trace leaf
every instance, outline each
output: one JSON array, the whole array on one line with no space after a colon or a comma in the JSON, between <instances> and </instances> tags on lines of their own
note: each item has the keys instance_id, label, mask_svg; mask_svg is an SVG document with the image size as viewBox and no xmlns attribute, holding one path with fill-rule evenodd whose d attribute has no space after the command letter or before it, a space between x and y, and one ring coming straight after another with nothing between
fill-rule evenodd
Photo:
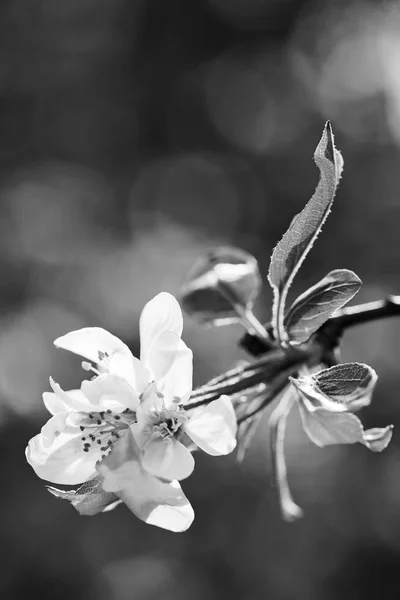
<instances>
[{"instance_id":1,"label":"leaf","mask_svg":"<svg viewBox=\"0 0 400 600\"><path fill-rule=\"evenodd\" d=\"M333 412L354 411L366 405L370 404L372 393L377 380L377 374L370 366L359 363L343 363L307 376L297 379L291 378L292 382L308 401L315 406L323 406Z\"/></svg>"},{"instance_id":2,"label":"leaf","mask_svg":"<svg viewBox=\"0 0 400 600\"><path fill-rule=\"evenodd\" d=\"M111 510L121 502L117 496L110 492L105 492L102 488L100 476L93 479L83 484L77 490L61 490L50 486L46 486L49 492L58 498L68 500L81 515L93 515Z\"/></svg>"},{"instance_id":3,"label":"leaf","mask_svg":"<svg viewBox=\"0 0 400 600\"><path fill-rule=\"evenodd\" d=\"M285 329L291 341L297 343L302 343L306 341L339 309L352 299L361 287L362 283L358 276L350 270L343 269L341 270L334 270L329 273L320 281L297 298L290 308L285 318Z\"/></svg>"},{"instance_id":4,"label":"leaf","mask_svg":"<svg viewBox=\"0 0 400 600\"><path fill-rule=\"evenodd\" d=\"M321 447L334 444L344 444L361 443L373 451L382 451L389 444L392 434L392 426L364 431L361 421L351 412L370 403L371 396L377 377L375 371L369 366L357 363L349 363L334 366L329 369L325 369L316 374L307 376L300 379L289 378L300 393L299 409L304 429L311 441Z\"/></svg>"},{"instance_id":5,"label":"leaf","mask_svg":"<svg viewBox=\"0 0 400 600\"><path fill-rule=\"evenodd\" d=\"M344 444L361 443L374 452L379 452L385 449L391 440L393 426L390 425L384 428L376 428L364 431L361 421L357 416L351 413L343 412L333 412L321 407L312 407L306 402L299 402L300 413L304 429L311 441L320 447L336 444Z\"/></svg>"},{"instance_id":6,"label":"leaf","mask_svg":"<svg viewBox=\"0 0 400 600\"><path fill-rule=\"evenodd\" d=\"M180 291L180 302L186 313L202 324L223 325L238 321L238 312L250 310L261 288L261 280L257 260L250 254L240 249L233 247L217 247L198 259L189 274Z\"/></svg>"},{"instance_id":7,"label":"leaf","mask_svg":"<svg viewBox=\"0 0 400 600\"><path fill-rule=\"evenodd\" d=\"M287 231L275 248L272 255L269 270L268 279L274 291L273 322L274 332L277 339L286 339L283 320L285 302L288 290L297 272L319 233L330 211L343 165L343 160L338 150L335 148L331 126L328 120L325 126L322 136L314 155L315 162L320 171L320 178L314 194L301 212L294 218Z\"/></svg>"}]
</instances>

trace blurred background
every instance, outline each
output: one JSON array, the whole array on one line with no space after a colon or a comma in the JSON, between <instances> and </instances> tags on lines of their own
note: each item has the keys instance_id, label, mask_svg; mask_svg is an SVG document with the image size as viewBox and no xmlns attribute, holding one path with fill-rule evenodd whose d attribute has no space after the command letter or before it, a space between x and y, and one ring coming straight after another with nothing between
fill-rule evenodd
<instances>
[{"instance_id":1,"label":"blurred background","mask_svg":"<svg viewBox=\"0 0 400 600\"><path fill-rule=\"evenodd\" d=\"M289 525L280 519L275 488L271 485L265 418L242 466L232 457L211 459L198 453L195 473L182 484L196 511L196 521L186 534L173 534L141 523L124 507L97 517L80 517L69 504L51 497L25 461L23 448L48 418L41 399L51 374L66 389L79 385L82 374L79 359L51 346L55 337L82 326L104 326L138 351L138 318L144 303L161 290L175 293L197 256L217 244L235 244L256 255L265 276L273 246L313 192L319 175L311 158L327 118L333 122L337 145L345 157L344 175L331 217L293 286L293 297L334 268L353 268L365 283L356 300L367 301L400 291L400 13L398 1L317 0L6 0L0 4L0 409L2 485L0 541L1 557L0 597L6 599L115 600L192 599L352 600L400 597L400 439L396 431L390 448L376 456L360 446L319 449L306 439L295 411L288 426L287 455L292 492L307 514L302 521ZM362 415L365 426L400 425L399 388L400 321L390 320L350 331L344 339L343 359L369 362L381 375L373 404ZM204 330L187 320L183 337L195 354L195 383L200 384L246 357L237 347L241 327ZM271 294L266 284L255 310L262 321L270 318Z\"/></svg>"}]
</instances>

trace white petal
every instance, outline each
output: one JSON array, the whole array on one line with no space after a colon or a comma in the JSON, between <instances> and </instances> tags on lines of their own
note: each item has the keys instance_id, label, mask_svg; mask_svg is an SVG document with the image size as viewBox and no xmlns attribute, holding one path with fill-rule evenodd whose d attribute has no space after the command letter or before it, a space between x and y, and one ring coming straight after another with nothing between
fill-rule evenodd
<instances>
[{"instance_id":1,"label":"white petal","mask_svg":"<svg viewBox=\"0 0 400 600\"><path fill-rule=\"evenodd\" d=\"M96 411L109 410L117 412L122 412L127 408L135 411L139 404L139 399L137 394L130 384L123 378L116 375L108 374L103 374L91 380L84 380L81 387L83 393L94 407Z\"/></svg>"},{"instance_id":2,"label":"white petal","mask_svg":"<svg viewBox=\"0 0 400 600\"><path fill-rule=\"evenodd\" d=\"M166 406L164 400L157 392L157 387L155 383L149 385L147 389L142 396L140 400L140 403L137 409L136 414L139 429L145 428L148 423L149 417L149 413L156 411L166 410Z\"/></svg>"},{"instance_id":3,"label":"white petal","mask_svg":"<svg viewBox=\"0 0 400 600\"><path fill-rule=\"evenodd\" d=\"M44 426L39 434L31 439L26 450L26 459L40 478L56 483L73 485L84 482L94 477L96 473L95 466L96 461L100 458L101 452L95 448L86 453L83 451L82 432L79 426L87 416L80 413L59 413L51 418Z\"/></svg>"},{"instance_id":4,"label":"white petal","mask_svg":"<svg viewBox=\"0 0 400 600\"><path fill-rule=\"evenodd\" d=\"M221 396L219 399L212 402L203 409L192 416L184 426L186 432L199 448L211 455L225 455L233 451L236 445L237 419L232 404L228 396Z\"/></svg>"},{"instance_id":5,"label":"white petal","mask_svg":"<svg viewBox=\"0 0 400 600\"><path fill-rule=\"evenodd\" d=\"M168 332L172 332L176 334L180 337L182 333L183 325L182 313L178 302L171 294L163 292L159 294L146 304L141 314L140 323L141 360L146 362L147 354L153 342L161 333Z\"/></svg>"},{"instance_id":6,"label":"white petal","mask_svg":"<svg viewBox=\"0 0 400 600\"><path fill-rule=\"evenodd\" d=\"M64 349L86 358L95 363L99 363L103 354L108 354L110 357L116 353L123 354L131 354L129 348L118 338L102 328L96 327L89 327L73 331L56 339L53 344L57 347Z\"/></svg>"},{"instance_id":7,"label":"white petal","mask_svg":"<svg viewBox=\"0 0 400 600\"><path fill-rule=\"evenodd\" d=\"M150 374L141 362L133 356L127 345L118 338L102 328L95 327L91 328L85 328L71 332L55 340L54 344L58 347L65 349L84 357L95 363L99 364L101 369L109 373L124 377L134 388L138 394L142 393L148 384L150 379Z\"/></svg>"},{"instance_id":8,"label":"white petal","mask_svg":"<svg viewBox=\"0 0 400 600\"><path fill-rule=\"evenodd\" d=\"M145 356L144 364L153 374L156 381L164 377L171 368L176 358L177 352L181 339L175 332L164 332L154 339Z\"/></svg>"},{"instance_id":9,"label":"white petal","mask_svg":"<svg viewBox=\"0 0 400 600\"><path fill-rule=\"evenodd\" d=\"M81 390L74 390L64 391L50 376L50 384L54 392L43 392L43 401L47 409L53 415L63 412L88 412L95 409L93 408Z\"/></svg>"},{"instance_id":10,"label":"white petal","mask_svg":"<svg viewBox=\"0 0 400 600\"><path fill-rule=\"evenodd\" d=\"M132 387L138 395L141 395L147 387L151 379L151 375L149 371L142 362L131 354L129 355L119 353L115 353L108 361L108 373L119 376L125 379Z\"/></svg>"},{"instance_id":11,"label":"white petal","mask_svg":"<svg viewBox=\"0 0 400 600\"><path fill-rule=\"evenodd\" d=\"M143 452L142 463L144 468L155 476L170 480L181 480L190 476L194 468L194 460L190 451L181 443L173 438L164 438L158 437L149 442L146 446Z\"/></svg>"},{"instance_id":12,"label":"white petal","mask_svg":"<svg viewBox=\"0 0 400 600\"><path fill-rule=\"evenodd\" d=\"M183 404L189 399L192 391L193 377L193 355L191 351L181 339L179 341L174 360L170 368L164 377L157 382L159 390L165 395L167 405L171 404L172 398L179 398Z\"/></svg>"},{"instance_id":13,"label":"white petal","mask_svg":"<svg viewBox=\"0 0 400 600\"><path fill-rule=\"evenodd\" d=\"M184 531L188 529L194 518L193 510L189 502L183 493L177 481L167 482L161 480L144 470L140 462L140 451L132 435L127 432L118 440L111 453L101 462L97 465L97 469L103 477L103 489L116 493L136 516L147 523L176 532Z\"/></svg>"}]
</instances>

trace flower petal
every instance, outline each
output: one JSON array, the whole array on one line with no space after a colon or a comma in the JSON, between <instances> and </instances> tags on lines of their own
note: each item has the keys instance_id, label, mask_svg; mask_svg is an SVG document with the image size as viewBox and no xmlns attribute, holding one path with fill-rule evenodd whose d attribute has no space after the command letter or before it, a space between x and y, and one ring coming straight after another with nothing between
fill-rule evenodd
<instances>
[{"instance_id":1,"label":"flower petal","mask_svg":"<svg viewBox=\"0 0 400 600\"><path fill-rule=\"evenodd\" d=\"M159 437L152 440L148 443L143 451L142 460L142 464L145 469L154 475L169 480L181 480L190 476L194 468L194 460L192 454L184 445L174 438L165 438Z\"/></svg>"},{"instance_id":2,"label":"flower petal","mask_svg":"<svg viewBox=\"0 0 400 600\"><path fill-rule=\"evenodd\" d=\"M193 356L192 352L180 338L178 343L173 362L164 377L157 382L157 387L164 395L168 406L174 398L179 398L182 403L186 403L190 396L192 391L193 379Z\"/></svg>"},{"instance_id":3,"label":"flower petal","mask_svg":"<svg viewBox=\"0 0 400 600\"><path fill-rule=\"evenodd\" d=\"M336 444L344 444L361 443L373 451L382 451L389 443L392 436L392 425L383 428L376 428L364 431L362 424L358 417L351 413L339 412L333 412L321 407L315 408L303 398L299 402L300 413L304 429L311 441L320 447Z\"/></svg>"},{"instance_id":4,"label":"flower petal","mask_svg":"<svg viewBox=\"0 0 400 600\"><path fill-rule=\"evenodd\" d=\"M118 338L102 328L94 327L92 328L85 328L71 332L55 340L54 344L59 348L67 350L84 357L99 365L100 370L109 373L124 377L134 388L139 395L143 392L150 380L150 374L143 364L136 358L132 354L127 345Z\"/></svg>"},{"instance_id":5,"label":"flower petal","mask_svg":"<svg viewBox=\"0 0 400 600\"><path fill-rule=\"evenodd\" d=\"M118 338L109 332L99 327L88 327L73 331L56 339L53 344L57 347L64 349L86 358L95 363L101 362L103 354L111 356L116 353L125 354L131 354L129 348Z\"/></svg>"},{"instance_id":6,"label":"flower petal","mask_svg":"<svg viewBox=\"0 0 400 600\"><path fill-rule=\"evenodd\" d=\"M81 390L70 390L66 393L50 376L50 384L54 392L43 392L43 401L48 411L53 415L63 412L78 412L82 411L85 412L91 410L88 400L85 397Z\"/></svg>"},{"instance_id":7,"label":"flower petal","mask_svg":"<svg viewBox=\"0 0 400 600\"><path fill-rule=\"evenodd\" d=\"M140 451L131 433L125 431L114 447L112 451L102 462L97 465L97 469L103 478L103 490L116 493L136 516L147 523L176 532L184 531L188 529L194 518L193 510L177 481L165 482L154 476L143 468L140 461Z\"/></svg>"},{"instance_id":8,"label":"flower petal","mask_svg":"<svg viewBox=\"0 0 400 600\"><path fill-rule=\"evenodd\" d=\"M117 412L122 412L127 408L135 411L139 404L139 399L137 394L130 384L125 379L113 374L103 374L91 380L86 380L82 382L81 389L83 393L88 399L90 403L97 411L106 410L111 410Z\"/></svg>"},{"instance_id":9,"label":"flower petal","mask_svg":"<svg viewBox=\"0 0 400 600\"><path fill-rule=\"evenodd\" d=\"M164 377L171 368L176 358L178 347L181 340L177 334L173 332L164 332L154 339L145 356L144 364L153 374L156 381Z\"/></svg>"},{"instance_id":10,"label":"flower petal","mask_svg":"<svg viewBox=\"0 0 400 600\"><path fill-rule=\"evenodd\" d=\"M159 294L146 304L141 314L139 328L140 326L141 355L141 359L146 363L147 359L147 355L155 339L157 339L161 333L168 332L172 332L176 334L180 337L182 333L183 325L182 313L178 301L169 293L164 292Z\"/></svg>"},{"instance_id":11,"label":"flower petal","mask_svg":"<svg viewBox=\"0 0 400 600\"><path fill-rule=\"evenodd\" d=\"M211 403L193 415L184 426L185 431L197 446L206 452L211 455L226 455L233 451L236 445L237 422L236 417L231 401L228 396L224 395Z\"/></svg>"},{"instance_id":12,"label":"flower petal","mask_svg":"<svg viewBox=\"0 0 400 600\"><path fill-rule=\"evenodd\" d=\"M33 468L37 475L41 478L54 483L72 485L85 482L96 475L95 464L101 455L101 450L94 447L88 452L83 452L82 432L79 425L86 422L86 415L82 413L59 413L51 418L44 426L39 434L31 439L26 450L26 457L28 462Z\"/></svg>"}]
</instances>

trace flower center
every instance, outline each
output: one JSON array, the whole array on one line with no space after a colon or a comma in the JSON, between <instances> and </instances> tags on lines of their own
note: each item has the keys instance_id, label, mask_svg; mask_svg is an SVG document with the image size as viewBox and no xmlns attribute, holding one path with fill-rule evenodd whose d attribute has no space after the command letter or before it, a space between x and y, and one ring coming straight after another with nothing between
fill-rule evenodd
<instances>
[{"instance_id":1,"label":"flower center","mask_svg":"<svg viewBox=\"0 0 400 600\"><path fill-rule=\"evenodd\" d=\"M135 420L135 413L127 408L123 413L116 413L109 409L105 411L87 413L86 417L82 422L80 429L83 434L81 438L83 451L88 452L96 449L102 452L102 459L112 448L114 443L120 436L120 431L128 428Z\"/></svg>"},{"instance_id":2,"label":"flower center","mask_svg":"<svg viewBox=\"0 0 400 600\"><path fill-rule=\"evenodd\" d=\"M160 436L164 438L171 437L178 437L182 432L182 426L188 419L188 417L183 409L179 408L175 408L171 409L153 410L150 415L152 433Z\"/></svg>"}]
</instances>

